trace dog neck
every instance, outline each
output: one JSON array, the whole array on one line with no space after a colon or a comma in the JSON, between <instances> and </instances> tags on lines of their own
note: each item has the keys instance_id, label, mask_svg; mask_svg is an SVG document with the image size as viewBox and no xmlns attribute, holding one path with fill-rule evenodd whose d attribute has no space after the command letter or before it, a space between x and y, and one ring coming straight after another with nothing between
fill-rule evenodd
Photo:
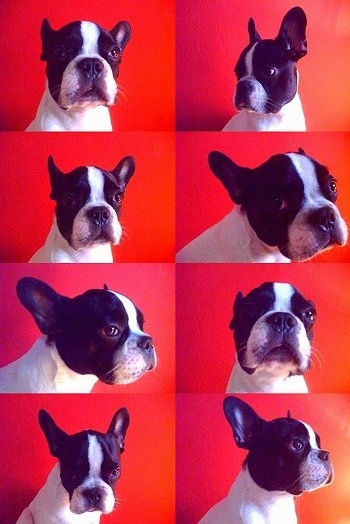
<instances>
[{"instance_id":1,"label":"dog neck","mask_svg":"<svg viewBox=\"0 0 350 524\"><path fill-rule=\"evenodd\" d=\"M111 246L109 243L98 245L77 250L71 247L66 239L61 234L57 226L56 217L54 221L44 246L37 251L30 260L29 262L63 262L67 263L74 262L86 263L91 262L98 262L109 263L113 262L113 258Z\"/></svg>"},{"instance_id":2,"label":"dog neck","mask_svg":"<svg viewBox=\"0 0 350 524\"><path fill-rule=\"evenodd\" d=\"M226 516L226 520L228 515L239 515L241 520L237 520L233 519L232 522L240 522L246 524L256 522L267 524L297 524L293 495L282 491L268 491L260 487L253 481L247 468L243 468L230 490L227 498L228 512Z\"/></svg>"},{"instance_id":3,"label":"dog neck","mask_svg":"<svg viewBox=\"0 0 350 524\"><path fill-rule=\"evenodd\" d=\"M81 375L68 368L61 358L54 344L48 345L46 336L42 335L24 356L0 370L0 390L4 392L13 392L80 393L89 393L98 379L95 375Z\"/></svg>"},{"instance_id":4,"label":"dog neck","mask_svg":"<svg viewBox=\"0 0 350 524\"><path fill-rule=\"evenodd\" d=\"M277 365L274 370L269 369L268 371L264 369L257 370L251 375L245 372L237 362L234 367L228 383L226 393L236 393L234 392L251 393L257 392L266 393L308 393L308 388L302 375L289 376L289 372Z\"/></svg>"},{"instance_id":5,"label":"dog neck","mask_svg":"<svg viewBox=\"0 0 350 524\"><path fill-rule=\"evenodd\" d=\"M62 484L60 476L60 465L57 463L49 474L47 481L30 504L29 509L35 524L99 524L101 512L97 511L89 513L78 514L72 513L69 507L69 496Z\"/></svg>"},{"instance_id":6,"label":"dog neck","mask_svg":"<svg viewBox=\"0 0 350 524\"><path fill-rule=\"evenodd\" d=\"M35 118L25 131L112 131L111 121L109 111L107 107L100 105L94 106L76 107L68 109L61 108L54 100L46 83L46 87Z\"/></svg>"}]
</instances>

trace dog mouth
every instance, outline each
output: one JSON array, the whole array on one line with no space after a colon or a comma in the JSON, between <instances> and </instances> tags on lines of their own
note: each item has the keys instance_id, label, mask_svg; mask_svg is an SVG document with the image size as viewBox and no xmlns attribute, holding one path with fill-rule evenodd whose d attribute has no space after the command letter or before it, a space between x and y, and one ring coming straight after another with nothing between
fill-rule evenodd
<instances>
[{"instance_id":1,"label":"dog mouth","mask_svg":"<svg viewBox=\"0 0 350 524\"><path fill-rule=\"evenodd\" d=\"M261 362L268 363L276 361L283 364L290 362L300 365L300 357L298 353L293 346L285 342L283 342L270 349L262 358Z\"/></svg>"}]
</instances>

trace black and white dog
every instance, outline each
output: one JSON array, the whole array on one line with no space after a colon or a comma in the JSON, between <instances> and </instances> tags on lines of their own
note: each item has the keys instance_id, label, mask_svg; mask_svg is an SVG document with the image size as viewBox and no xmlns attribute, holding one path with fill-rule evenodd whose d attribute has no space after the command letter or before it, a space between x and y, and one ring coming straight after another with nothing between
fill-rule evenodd
<instances>
[{"instance_id":1,"label":"black and white dog","mask_svg":"<svg viewBox=\"0 0 350 524\"><path fill-rule=\"evenodd\" d=\"M227 388L227 393L241 392L290 393L300 393L308 391L303 375L310 367L311 348L310 343L313 337L313 328L317 315L316 308L313 302L307 299L293 286L286 283L266 282L253 290L245 296L240 292L236 296L233 308L233 318L229 327L234 333L234 338L237 355L237 362L234 367Z\"/></svg>"},{"instance_id":2,"label":"black and white dog","mask_svg":"<svg viewBox=\"0 0 350 524\"><path fill-rule=\"evenodd\" d=\"M222 131L306 131L306 125L301 102L298 92L298 79L297 61L307 53L306 29L307 21L304 11L299 7L291 8L283 19L278 35L275 39L261 39L255 28L255 22L251 17L248 24L249 44L242 52L236 65L235 70L238 81L234 97L234 104L239 113L232 117Z\"/></svg>"},{"instance_id":3,"label":"black and white dog","mask_svg":"<svg viewBox=\"0 0 350 524\"><path fill-rule=\"evenodd\" d=\"M97 167L89 166L78 167L66 175L59 170L50 155L48 165L51 184L51 199L55 200L56 206L54 221L45 243L33 256L28 262L113 262L113 258L111 246L119 243L122 235L122 229L119 222L125 190L127 185L135 171L135 163L133 157L124 157L112 171L107 171Z\"/></svg>"},{"instance_id":4,"label":"black and white dog","mask_svg":"<svg viewBox=\"0 0 350 524\"><path fill-rule=\"evenodd\" d=\"M156 367L156 354L152 339L143 329L144 318L141 312L131 300L122 294L111 291L106 287L102 289L91 289L80 295L70 298L60 295L44 282L30 277L24 277L17 283L17 293L21 302L33 316L42 334L29 351L23 356L0 370L0 392L33 392L82 393L90 391L98 379L107 384L128 384L137 380L147 372Z\"/></svg>"},{"instance_id":5,"label":"black and white dog","mask_svg":"<svg viewBox=\"0 0 350 524\"><path fill-rule=\"evenodd\" d=\"M225 187L236 206L224 219L205 231L182 249L177 255L177 262L285 262L306 260L335 245L345 246L348 236L347 227L335 203L338 195L336 181L327 168L310 157L300 148L298 152L274 155L259 167L252 169L240 167L224 154L219 152L210 152L209 157L209 164L212 171Z\"/></svg>"},{"instance_id":6,"label":"black and white dog","mask_svg":"<svg viewBox=\"0 0 350 524\"><path fill-rule=\"evenodd\" d=\"M120 408L115 414L106 433L101 433L94 430L84 430L73 435L69 435L58 427L50 415L44 410L39 411L39 422L47 440L51 454L59 460L49 475L47 481L27 508L23 512L15 524L99 524L101 514L109 514L115 509L116 501L114 492L117 481L121 474L121 455L124 450L126 433L129 425L129 414L126 408Z\"/></svg>"},{"instance_id":7,"label":"black and white dog","mask_svg":"<svg viewBox=\"0 0 350 524\"><path fill-rule=\"evenodd\" d=\"M129 23L125 21L118 22L111 31L107 31L95 23L84 21L76 21L68 24L56 31L52 29L47 19L43 20L41 28L42 49L41 60L46 61L47 84L34 121L28 126L27 131L111 131L112 127L108 107L115 103L117 92L116 79L118 75L123 52L131 36L131 29Z\"/></svg>"},{"instance_id":8,"label":"black and white dog","mask_svg":"<svg viewBox=\"0 0 350 524\"><path fill-rule=\"evenodd\" d=\"M242 469L232 486L227 497L212 507L198 524L221 524L225 523L244 524L297 524L297 519L294 502L294 497L306 492L315 490L330 483L333 478L333 469L328 451L322 450L319 435L307 424L291 417L289 411L287 417L267 421L263 419L245 402L235 397L227 397L224 401L224 413L232 429L237 446L249 450Z\"/></svg>"}]
</instances>

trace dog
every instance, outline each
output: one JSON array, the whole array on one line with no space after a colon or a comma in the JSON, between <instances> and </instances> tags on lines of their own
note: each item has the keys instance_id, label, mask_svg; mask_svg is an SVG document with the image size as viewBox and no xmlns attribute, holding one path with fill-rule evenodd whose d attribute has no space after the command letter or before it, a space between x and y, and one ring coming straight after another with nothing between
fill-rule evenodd
<instances>
[{"instance_id":1,"label":"dog","mask_svg":"<svg viewBox=\"0 0 350 524\"><path fill-rule=\"evenodd\" d=\"M31 257L30 262L113 262L113 258L111 246L119 243L122 233L122 229L119 220L126 187L135 171L135 163L133 157L124 157L112 171L106 171L100 168L90 166L78 167L66 175L57 168L51 155L48 161L48 168L51 184L51 193L50 198L56 201L56 210L53 223L45 244Z\"/></svg>"},{"instance_id":2,"label":"dog","mask_svg":"<svg viewBox=\"0 0 350 524\"><path fill-rule=\"evenodd\" d=\"M327 168L308 156L300 147L298 152L274 155L262 165L254 169L240 167L224 154L214 151L209 154L209 165L214 174L223 184L236 206L225 218L204 232L179 251L176 258L177 262L277 262L282 263L306 260L335 245L345 246L348 236L347 227L335 203L338 195L336 181Z\"/></svg>"},{"instance_id":3,"label":"dog","mask_svg":"<svg viewBox=\"0 0 350 524\"><path fill-rule=\"evenodd\" d=\"M278 35L275 39L261 39L255 28L255 22L251 17L248 24L249 44L241 54L235 68L235 72L238 81L234 97L234 105L239 113L232 117L222 131L306 131L305 119L301 102L298 92L298 85L299 77L297 67L297 61L307 54L306 28L307 20L305 13L300 7L291 8L283 19Z\"/></svg>"},{"instance_id":4,"label":"dog","mask_svg":"<svg viewBox=\"0 0 350 524\"><path fill-rule=\"evenodd\" d=\"M227 393L242 392L286 393L307 393L308 389L303 376L310 366L311 347L310 343L313 337L313 327L317 317L316 307L312 301L307 299L293 286L286 283L266 282L251 291L245 298L240 291L236 296L233 307L233 318L229 326L234 333L234 338L237 355L237 362L233 368L227 388Z\"/></svg>"},{"instance_id":5,"label":"dog","mask_svg":"<svg viewBox=\"0 0 350 524\"><path fill-rule=\"evenodd\" d=\"M33 500L17 520L17 524L70 524L74 523L89 524L99 524L101 515L110 513L114 510L116 503L114 492L116 484L121 474L121 455L124 450L126 433L129 425L130 418L127 408L121 408L115 413L106 434L91 430L85 430L75 434L69 435L57 426L50 414L44 410L39 410L39 422L48 443L51 454L59 460L50 473L46 482Z\"/></svg>"},{"instance_id":6,"label":"dog","mask_svg":"<svg viewBox=\"0 0 350 524\"><path fill-rule=\"evenodd\" d=\"M108 107L115 103L118 89L116 82L119 72L119 68L124 50L131 37L131 28L127 21L118 22L111 31L107 31L98 25L88 21L76 21L68 24L56 31L52 29L48 20L44 18L41 28L42 50L41 59L47 63L46 70L47 79L46 87L35 118L25 131L113 131Z\"/></svg>"},{"instance_id":7,"label":"dog","mask_svg":"<svg viewBox=\"0 0 350 524\"><path fill-rule=\"evenodd\" d=\"M308 424L291 417L289 412L287 418L279 418L269 421L262 419L246 402L234 397L227 397L224 401L224 413L232 429L237 446L248 450L248 454L243 464L242 470L232 486L227 497L211 508L205 516L200 520L199 524L216 524L220 523L245 524L259 523L264 524L298 524L294 504L294 497L308 491L312 491L331 483L333 476L333 468L328 451L321 449L320 438Z\"/></svg>"},{"instance_id":8,"label":"dog","mask_svg":"<svg viewBox=\"0 0 350 524\"><path fill-rule=\"evenodd\" d=\"M17 284L17 294L22 304L33 316L42 334L29 351L19 359L0 369L0 392L35 392L88 393L99 379L106 384L128 384L136 381L147 372L156 368L157 359L151 336L143 331L144 318L141 312L131 300L122 294L110 291L105 284L104 289L91 289L73 298L62 296L48 285L40 280L30 277L23 277Z\"/></svg>"}]
</instances>

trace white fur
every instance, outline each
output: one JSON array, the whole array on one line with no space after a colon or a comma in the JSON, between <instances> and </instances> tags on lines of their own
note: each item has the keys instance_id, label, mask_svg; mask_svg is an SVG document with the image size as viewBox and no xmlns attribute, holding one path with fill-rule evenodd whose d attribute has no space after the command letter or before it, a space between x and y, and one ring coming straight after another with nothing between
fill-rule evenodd
<instances>
[{"instance_id":1,"label":"white fur","mask_svg":"<svg viewBox=\"0 0 350 524\"><path fill-rule=\"evenodd\" d=\"M291 261L283 256L277 248L269 246L260 240L250 225L246 216L241 210L240 206L235 206L233 210L222 220L205 231L193 240L177 253L176 258L176 262L240 262L287 263Z\"/></svg>"}]
</instances>

